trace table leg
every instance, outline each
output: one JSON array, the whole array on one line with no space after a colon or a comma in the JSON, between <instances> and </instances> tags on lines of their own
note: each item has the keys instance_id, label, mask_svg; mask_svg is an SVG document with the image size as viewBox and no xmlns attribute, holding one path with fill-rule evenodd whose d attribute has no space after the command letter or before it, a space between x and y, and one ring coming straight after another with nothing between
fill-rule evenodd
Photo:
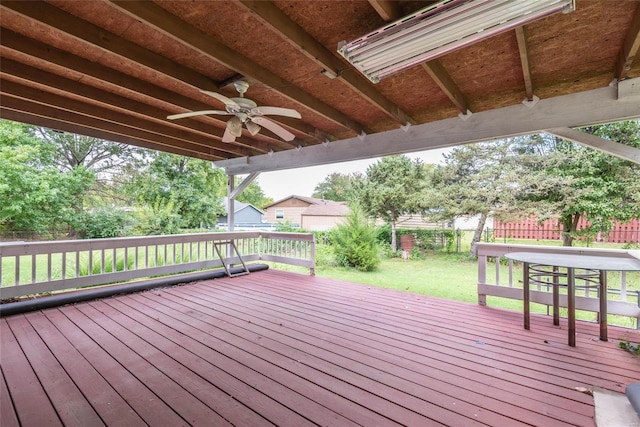
<instances>
[{"instance_id":1,"label":"table leg","mask_svg":"<svg viewBox=\"0 0 640 427\"><path fill-rule=\"evenodd\" d=\"M524 328L528 330L530 329L530 298L529 267L529 263L524 261L523 266L523 291L524 313Z\"/></svg>"},{"instance_id":2,"label":"table leg","mask_svg":"<svg viewBox=\"0 0 640 427\"><path fill-rule=\"evenodd\" d=\"M600 340L604 341L608 341L607 330L607 278L606 271L600 269L599 276L599 285L600 283L599 298L600 305L599 312L600 336Z\"/></svg>"},{"instance_id":3,"label":"table leg","mask_svg":"<svg viewBox=\"0 0 640 427\"><path fill-rule=\"evenodd\" d=\"M567 276L568 288L568 336L569 346L576 347L576 330L575 307L575 275L574 268L568 268Z\"/></svg>"}]
</instances>

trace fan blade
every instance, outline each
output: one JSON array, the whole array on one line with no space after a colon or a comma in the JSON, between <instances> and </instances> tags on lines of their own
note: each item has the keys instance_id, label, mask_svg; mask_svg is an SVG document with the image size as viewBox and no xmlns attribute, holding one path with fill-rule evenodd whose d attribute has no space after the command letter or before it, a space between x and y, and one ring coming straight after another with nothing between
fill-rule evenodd
<instances>
[{"instance_id":1,"label":"fan blade","mask_svg":"<svg viewBox=\"0 0 640 427\"><path fill-rule=\"evenodd\" d=\"M236 137L233 135L229 129L230 128L226 128L222 138L222 142L229 143L235 142Z\"/></svg>"},{"instance_id":2,"label":"fan blade","mask_svg":"<svg viewBox=\"0 0 640 427\"><path fill-rule=\"evenodd\" d=\"M209 95L217 99L227 105L239 106L236 102L229 98L219 93L210 91L202 90L201 91L201 92Z\"/></svg>"},{"instance_id":3,"label":"fan blade","mask_svg":"<svg viewBox=\"0 0 640 427\"><path fill-rule=\"evenodd\" d=\"M171 115L167 116L167 119L172 120L195 116L212 114L221 115L231 115L234 113L228 113L227 111L217 110L203 110L201 111L194 111L190 112Z\"/></svg>"},{"instance_id":4,"label":"fan blade","mask_svg":"<svg viewBox=\"0 0 640 427\"><path fill-rule=\"evenodd\" d=\"M259 117L252 117L251 121L269 130L281 138L286 141L292 141L295 137L295 135L288 131L284 128L278 124L266 118L258 116Z\"/></svg>"},{"instance_id":5,"label":"fan blade","mask_svg":"<svg viewBox=\"0 0 640 427\"><path fill-rule=\"evenodd\" d=\"M301 119L301 114L297 111L292 109L286 108L267 106L260 106L251 110L251 114L260 115L276 115L289 117Z\"/></svg>"},{"instance_id":6,"label":"fan blade","mask_svg":"<svg viewBox=\"0 0 640 427\"><path fill-rule=\"evenodd\" d=\"M229 133L235 137L241 137L242 135L242 124L241 120L237 117L233 117L228 121L226 125L226 129Z\"/></svg>"}]
</instances>

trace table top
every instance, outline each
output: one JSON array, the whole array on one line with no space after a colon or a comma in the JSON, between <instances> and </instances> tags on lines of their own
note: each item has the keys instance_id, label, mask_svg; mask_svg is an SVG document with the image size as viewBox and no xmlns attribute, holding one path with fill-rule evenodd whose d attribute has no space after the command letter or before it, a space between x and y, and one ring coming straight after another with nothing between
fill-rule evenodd
<instances>
[{"instance_id":1,"label":"table top","mask_svg":"<svg viewBox=\"0 0 640 427\"><path fill-rule=\"evenodd\" d=\"M603 256L576 254L543 253L531 252L512 252L505 254L505 257L518 261L552 266L587 269L621 271L640 271L640 259L633 257Z\"/></svg>"}]
</instances>

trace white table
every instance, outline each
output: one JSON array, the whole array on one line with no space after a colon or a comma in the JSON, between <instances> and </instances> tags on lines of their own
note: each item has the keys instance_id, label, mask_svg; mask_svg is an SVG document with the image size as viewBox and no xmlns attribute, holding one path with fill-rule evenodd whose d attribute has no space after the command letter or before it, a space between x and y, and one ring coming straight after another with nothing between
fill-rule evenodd
<instances>
[{"instance_id":1,"label":"white table","mask_svg":"<svg viewBox=\"0 0 640 427\"><path fill-rule=\"evenodd\" d=\"M607 286L606 271L640 271L640 258L629 257L571 254L524 252L511 252L504 256L510 259L522 262L524 266L523 279L524 323L525 329L530 329L530 265L535 264L567 268L568 328L568 341L570 346L575 346L575 269L590 269L599 271L599 310L600 340L608 341L607 332ZM558 300L554 297L554 317L557 317ZM554 285L554 296L557 294L557 285Z\"/></svg>"}]
</instances>

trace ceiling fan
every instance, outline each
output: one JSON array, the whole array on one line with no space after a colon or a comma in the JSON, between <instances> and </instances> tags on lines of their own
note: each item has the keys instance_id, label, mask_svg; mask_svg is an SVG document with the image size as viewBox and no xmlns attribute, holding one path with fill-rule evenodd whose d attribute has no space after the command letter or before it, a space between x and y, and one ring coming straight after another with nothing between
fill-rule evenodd
<instances>
[{"instance_id":1,"label":"ceiling fan","mask_svg":"<svg viewBox=\"0 0 640 427\"><path fill-rule=\"evenodd\" d=\"M233 83L241 97L229 98L219 93L210 91L200 90L202 92L211 96L217 99L225 104L225 111L219 110L205 110L176 114L167 116L167 119L172 120L195 116L212 114L217 115L233 115L234 117L227 121L226 128L222 138L222 142L234 142L236 138L242 136L242 125L244 124L246 128L252 136L257 134L264 127L286 141L292 141L296 136L264 115L276 115L301 119L301 114L297 111L292 109L286 108L267 106L258 106L253 100L243 97L249 86L249 83L242 81L237 81Z\"/></svg>"}]
</instances>

